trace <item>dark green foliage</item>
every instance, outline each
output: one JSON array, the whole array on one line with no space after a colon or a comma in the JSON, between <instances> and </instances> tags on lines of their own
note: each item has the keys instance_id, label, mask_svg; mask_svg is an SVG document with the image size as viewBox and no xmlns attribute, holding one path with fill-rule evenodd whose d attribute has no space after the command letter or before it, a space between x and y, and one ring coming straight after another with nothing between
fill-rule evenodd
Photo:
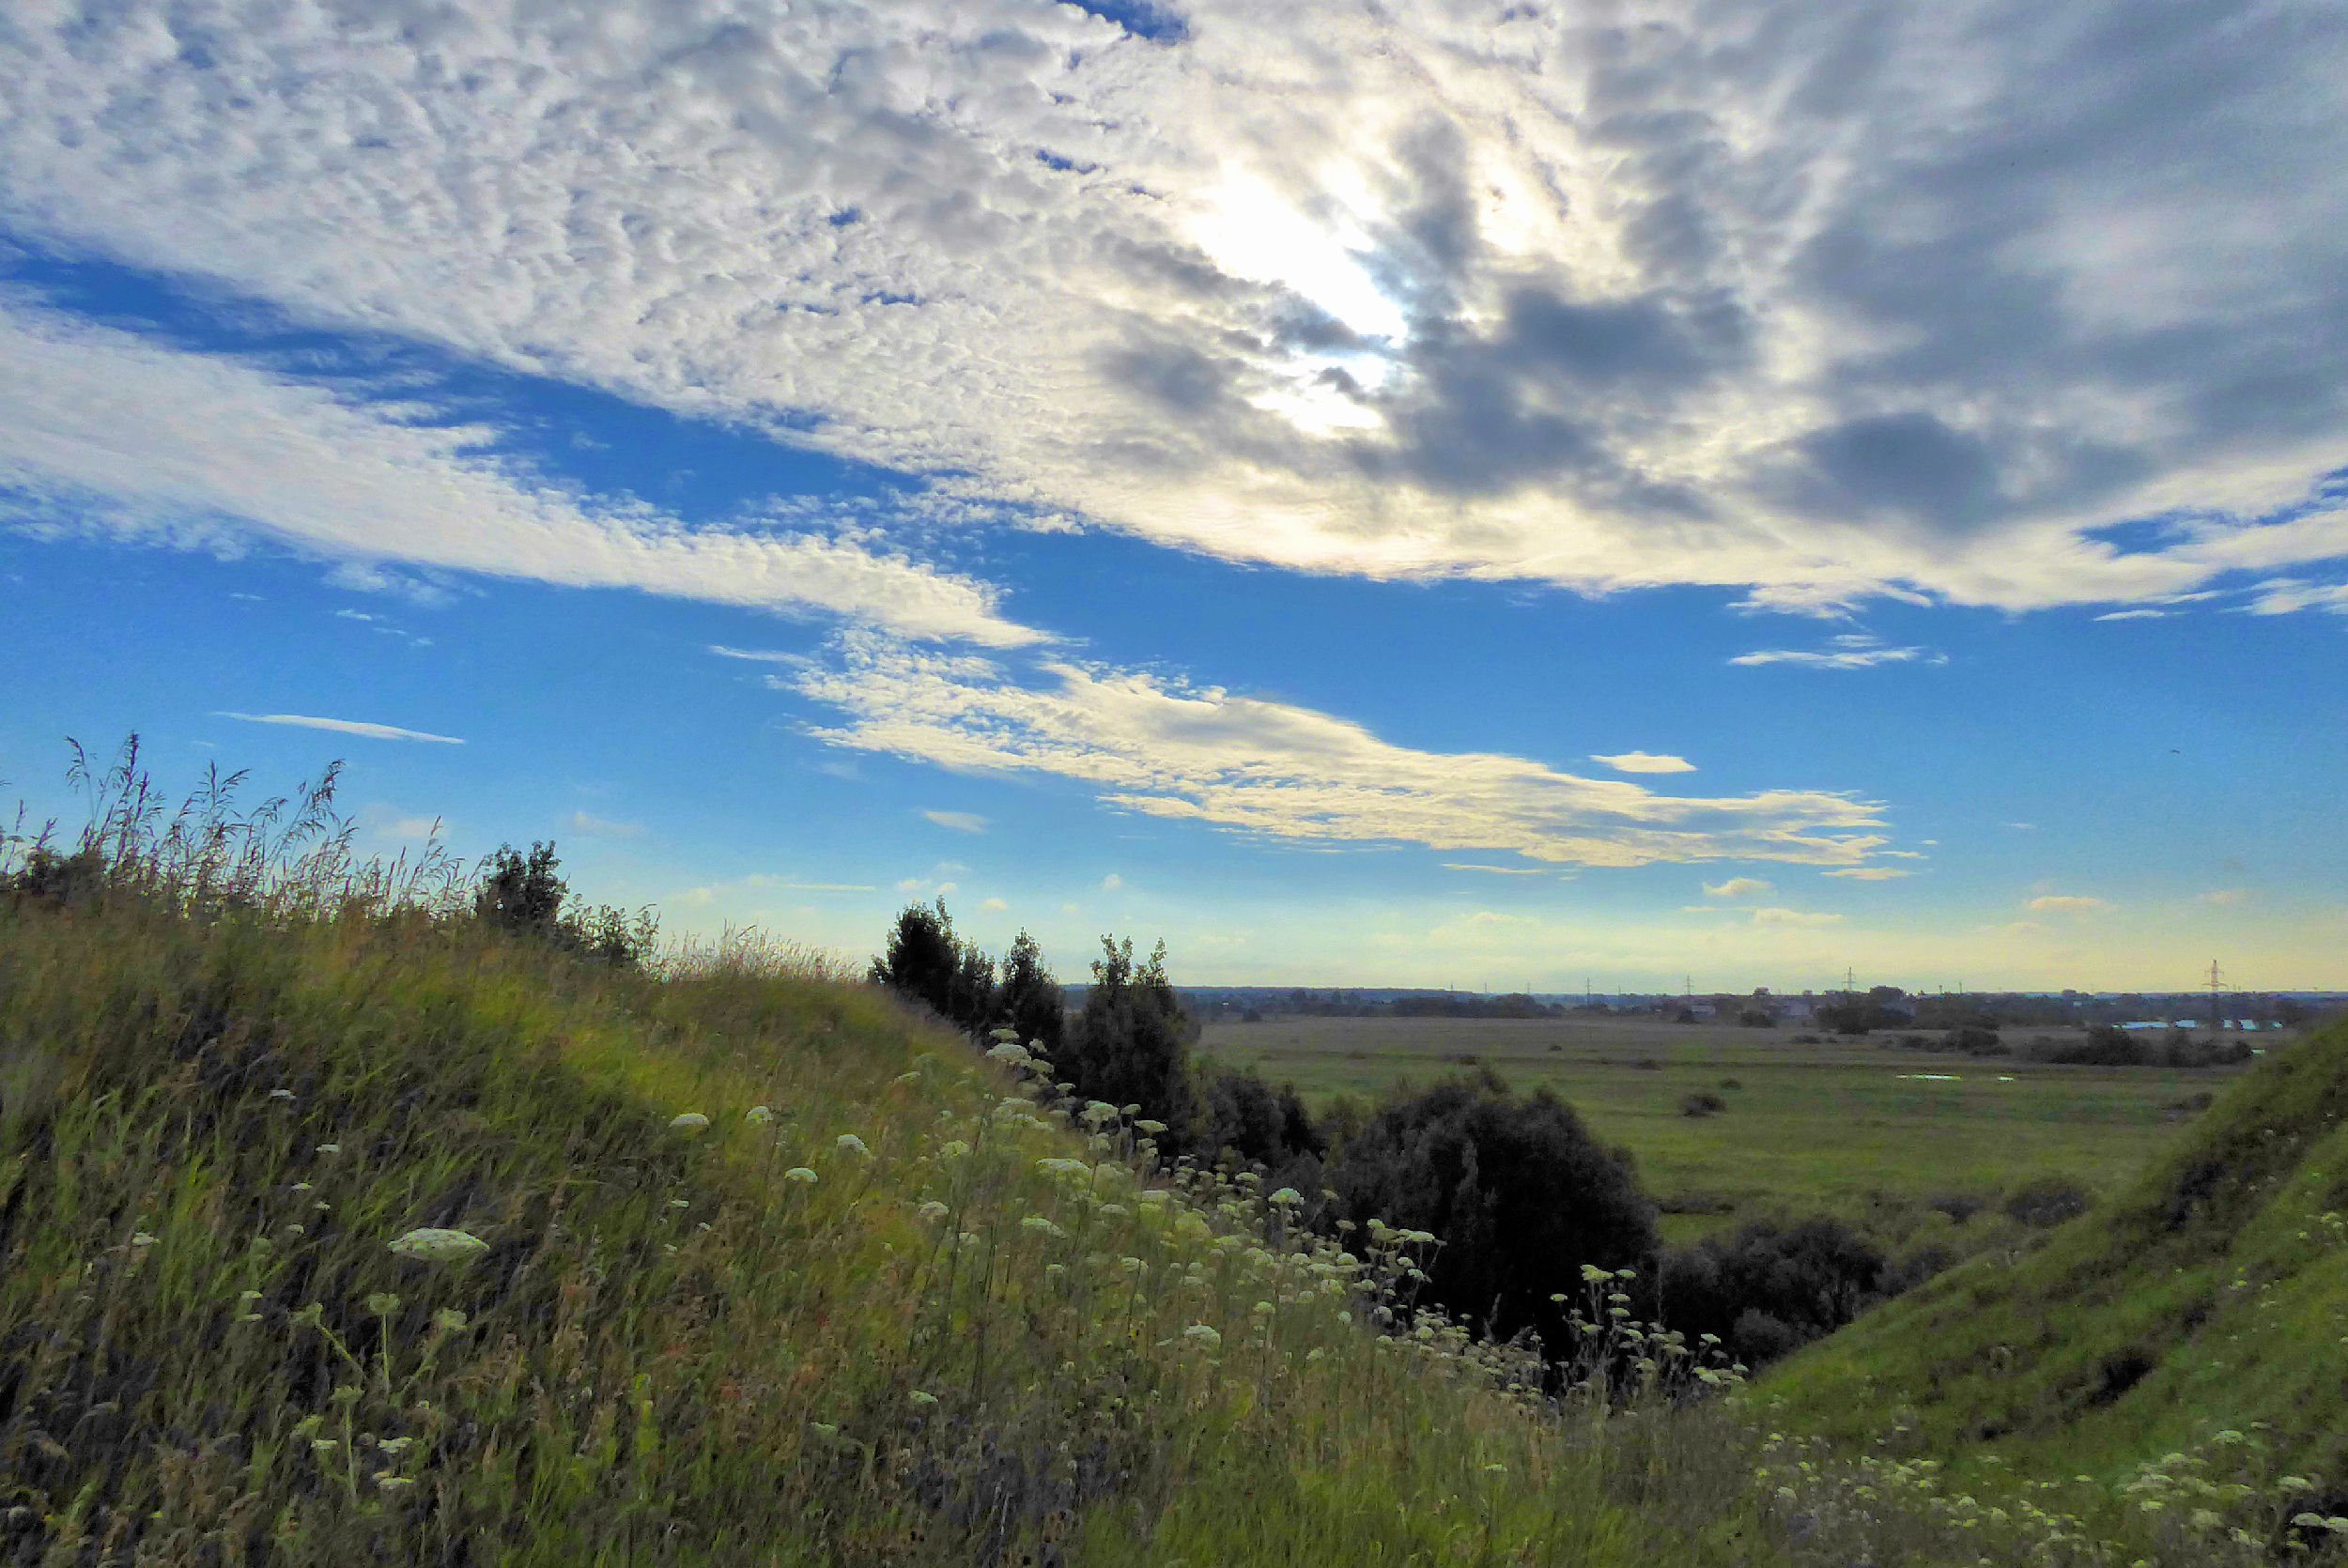
<instances>
[{"instance_id":1,"label":"dark green foliage","mask_svg":"<svg viewBox=\"0 0 2348 1568\"><path fill-rule=\"evenodd\" d=\"M1002 1024L1014 1030L1023 1044L1040 1044L1045 1057L1058 1060L1066 1033L1066 1006L1062 989L1044 964L1040 947L1023 928L1002 962L1001 981L996 996L996 1011Z\"/></svg>"},{"instance_id":2,"label":"dark green foliage","mask_svg":"<svg viewBox=\"0 0 2348 1568\"><path fill-rule=\"evenodd\" d=\"M981 1034L995 1024L997 999L993 961L974 945L958 939L942 897L933 907L912 902L902 912L890 932L886 954L872 961L868 977L971 1034Z\"/></svg>"},{"instance_id":3,"label":"dark green foliage","mask_svg":"<svg viewBox=\"0 0 2348 1568\"><path fill-rule=\"evenodd\" d=\"M1197 1116L1197 1105L1190 1081L1188 1057L1200 1027L1184 1010L1165 970L1165 945L1160 942L1145 964L1135 965L1130 938L1120 942L1103 936L1104 956L1091 963L1093 979L1082 1009L1072 1022L1055 1064L1082 1096L1118 1105L1139 1104L1141 1115L1166 1122L1171 1130L1164 1142L1169 1152L1186 1152Z\"/></svg>"},{"instance_id":4,"label":"dark green foliage","mask_svg":"<svg viewBox=\"0 0 2348 1568\"><path fill-rule=\"evenodd\" d=\"M1253 1071L1221 1070L1208 1076L1202 1095L1201 1151L1214 1157L1232 1157L1244 1164L1282 1172L1305 1155L1318 1161L1328 1153L1328 1138L1312 1120L1293 1085L1273 1086Z\"/></svg>"},{"instance_id":5,"label":"dark green foliage","mask_svg":"<svg viewBox=\"0 0 2348 1568\"><path fill-rule=\"evenodd\" d=\"M1680 1102L1681 1115L1690 1117L1705 1117L1720 1114L1727 1109L1726 1101L1718 1094L1708 1091L1696 1091L1684 1096Z\"/></svg>"},{"instance_id":6,"label":"dark green foliage","mask_svg":"<svg viewBox=\"0 0 2348 1568\"><path fill-rule=\"evenodd\" d=\"M527 857L507 843L484 861L472 906L475 918L508 934L547 943L575 956L625 968L638 966L651 956L657 943L657 921L647 907L633 915L609 905L564 909L569 892L552 842L534 842Z\"/></svg>"},{"instance_id":7,"label":"dark green foliage","mask_svg":"<svg viewBox=\"0 0 2348 1568\"><path fill-rule=\"evenodd\" d=\"M1393 1099L1348 1141L1329 1175L1339 1216L1364 1225L1373 1217L1436 1235L1444 1244L1427 1266L1431 1295L1452 1312L1503 1337L1531 1329L1554 1349L1566 1347L1567 1307L1552 1301L1552 1294L1581 1300L1583 1265L1612 1268L1647 1264L1657 1250L1654 1206L1639 1189L1629 1154L1600 1145L1572 1109L1545 1089L1521 1098L1490 1072Z\"/></svg>"},{"instance_id":8,"label":"dark green foliage","mask_svg":"<svg viewBox=\"0 0 2348 1568\"><path fill-rule=\"evenodd\" d=\"M2091 1205L2091 1194L2078 1183L2063 1177L2050 1176L2032 1181L2014 1192L2004 1205L2005 1212L2017 1222L2034 1228L2047 1228L2083 1214Z\"/></svg>"},{"instance_id":9,"label":"dark green foliage","mask_svg":"<svg viewBox=\"0 0 2348 1568\"><path fill-rule=\"evenodd\" d=\"M1891 1292L1886 1256L1850 1227L1831 1219L1814 1219L1786 1228L1765 1222L1744 1226L1730 1236L1711 1237L1666 1255L1660 1273L1662 1314L1668 1324L1692 1338L1706 1332L1720 1336L1738 1359L1755 1367L1837 1330Z\"/></svg>"}]
</instances>

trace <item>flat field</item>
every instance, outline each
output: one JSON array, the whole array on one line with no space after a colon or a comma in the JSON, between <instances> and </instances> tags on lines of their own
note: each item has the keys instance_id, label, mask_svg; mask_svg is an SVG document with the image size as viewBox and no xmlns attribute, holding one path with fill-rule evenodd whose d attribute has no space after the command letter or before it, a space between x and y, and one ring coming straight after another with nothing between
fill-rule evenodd
<instances>
[{"instance_id":1,"label":"flat field","mask_svg":"<svg viewBox=\"0 0 2348 1568\"><path fill-rule=\"evenodd\" d=\"M1280 1018L1208 1027L1204 1053L1296 1085L1318 1109L1343 1092L1373 1099L1400 1079L1422 1084L1487 1067L1521 1091L1551 1086L1604 1139L1634 1152L1643 1184L1664 1204L1666 1237L1678 1241L1755 1217L1832 1213L1861 1221L1885 1199L1917 1201L1959 1192L1993 1201L2040 1176L2067 1176L2101 1197L2130 1177L2189 1117L2178 1102L2223 1088L2241 1069L2106 1068L2053 1066L1896 1049L1886 1036L1797 1045L1794 1029L1762 1030L1634 1019L1488 1020ZM1717 1095L1726 1108L1705 1117L1683 1115L1683 1099L1702 1091ZM2010 1044L2042 1032L2063 1038L2065 1030L2010 1030Z\"/></svg>"}]
</instances>

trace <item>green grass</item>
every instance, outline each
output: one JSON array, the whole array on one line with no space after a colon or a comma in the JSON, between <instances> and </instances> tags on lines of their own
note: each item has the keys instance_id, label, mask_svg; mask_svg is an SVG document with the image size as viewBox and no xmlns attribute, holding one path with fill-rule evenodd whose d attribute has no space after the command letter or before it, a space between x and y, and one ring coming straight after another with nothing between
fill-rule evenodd
<instances>
[{"instance_id":1,"label":"green grass","mask_svg":"<svg viewBox=\"0 0 2348 1568\"><path fill-rule=\"evenodd\" d=\"M415 915L189 920L138 899L0 908L0 1558L19 1562L1004 1563L1174 1565L1975 1563L2260 1560L2166 1546L2122 1519L2107 1538L2052 1546L2044 1522L1953 1519L1923 1484L1856 1494L1846 1466L1771 1441L1718 1404L1539 1396L1525 1360L1431 1320L1421 1338L1379 1334L1409 1248L1353 1240L1359 1260L1286 1232L1280 1206L1243 1182L1164 1182L1121 1118L1090 1134L1018 1091L1013 1076L869 990L753 959L699 962L667 977L589 967L462 921ZM487 1245L471 1264L433 1265L394 1254L389 1243L417 1226L460 1227Z\"/></svg>"},{"instance_id":2,"label":"green grass","mask_svg":"<svg viewBox=\"0 0 2348 1568\"><path fill-rule=\"evenodd\" d=\"M2237 1480L2265 1486L2289 1512L2348 1514L2348 1025L2340 1025L2271 1056L2102 1211L2061 1228L2027 1255L1980 1259L1894 1302L1798 1357L1768 1382L1786 1422L1846 1442L1897 1431L1897 1448L1977 1472L1989 1464L2046 1476L2081 1471L2109 1483L2153 1468L2164 1475L2140 1500L2199 1497L2197 1487Z\"/></svg>"},{"instance_id":3,"label":"green grass","mask_svg":"<svg viewBox=\"0 0 2348 1568\"><path fill-rule=\"evenodd\" d=\"M1372 1097L1401 1079L1422 1082L1468 1069L1463 1055L1519 1087L1552 1086L1604 1138L1633 1152L1643 1184L1665 1204L1666 1239L1680 1241L1753 1218L1829 1212L1904 1242L1935 1230L1917 1210L1932 1197L1959 1192L1992 1200L2039 1176L2066 1176L2097 1195L2118 1192L2183 1130L2174 1103L2201 1091L2222 1092L2242 1069L2092 1068L1892 1050L1883 1038L1795 1045L1781 1032L1630 1020L1487 1021L1277 1018L1259 1023L1215 1024L1201 1048L1223 1061L1292 1082L1321 1107L1341 1093ZM1681 1115L1682 1098L1705 1089L1720 1095L1728 1109L1707 1118ZM1955 1074L1955 1083L1919 1079L1921 1073Z\"/></svg>"}]
</instances>

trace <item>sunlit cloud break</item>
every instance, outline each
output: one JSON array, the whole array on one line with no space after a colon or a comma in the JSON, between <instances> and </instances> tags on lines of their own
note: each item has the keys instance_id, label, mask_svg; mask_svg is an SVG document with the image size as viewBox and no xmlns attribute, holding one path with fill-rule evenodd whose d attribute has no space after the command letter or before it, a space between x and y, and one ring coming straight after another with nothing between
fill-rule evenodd
<instances>
[{"instance_id":1,"label":"sunlit cloud break","mask_svg":"<svg viewBox=\"0 0 2348 1568\"><path fill-rule=\"evenodd\" d=\"M1518 756L1420 751L1392 745L1350 721L1302 707L1166 682L1150 674L1045 660L1029 684L991 658L930 652L873 634L851 633L835 639L835 657L774 684L845 713L847 722L812 730L827 743L968 772L1028 772L1078 780L1109 807L1164 819L1197 822L1274 839L1420 844L1442 851L1506 850L1537 863L1620 867L1733 858L1839 866L1861 864L1886 842L1881 807L1844 793L1787 789L1733 797L1671 797L1626 780L1583 778Z\"/></svg>"},{"instance_id":2,"label":"sunlit cloud break","mask_svg":"<svg viewBox=\"0 0 2348 1568\"><path fill-rule=\"evenodd\" d=\"M425 743L459 746L466 744L463 739L399 727L362 721L296 715L257 715L220 710L213 716L249 723L302 728L378 740Z\"/></svg>"}]
</instances>

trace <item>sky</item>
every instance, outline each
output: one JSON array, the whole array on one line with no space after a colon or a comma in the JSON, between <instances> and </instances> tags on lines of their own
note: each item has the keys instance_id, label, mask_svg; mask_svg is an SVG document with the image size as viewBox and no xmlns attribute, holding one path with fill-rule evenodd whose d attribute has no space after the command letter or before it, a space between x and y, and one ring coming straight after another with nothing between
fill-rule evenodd
<instances>
[{"instance_id":1,"label":"sky","mask_svg":"<svg viewBox=\"0 0 2348 1568\"><path fill-rule=\"evenodd\" d=\"M0 45L0 793L73 824L66 737L104 752L133 731L166 787L217 763L280 792L334 761L364 850L551 841L592 900L657 906L672 935L749 925L810 945L869 954L906 900L944 898L961 930L997 952L1024 927L1074 980L1106 932L1165 942L1180 982L1608 991L1936 987L2190 989L2215 961L2249 989L2348 987L2348 14L2329 0L1330 4L451 0L12 0Z\"/></svg>"}]
</instances>

